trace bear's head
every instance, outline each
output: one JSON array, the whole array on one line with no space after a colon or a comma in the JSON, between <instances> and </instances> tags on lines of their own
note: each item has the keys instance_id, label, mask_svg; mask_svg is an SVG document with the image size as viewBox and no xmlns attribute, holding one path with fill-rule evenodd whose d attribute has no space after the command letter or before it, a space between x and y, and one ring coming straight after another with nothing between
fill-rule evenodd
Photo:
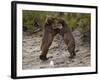
<instances>
[{"instance_id":1,"label":"bear's head","mask_svg":"<svg viewBox=\"0 0 100 80\"><path fill-rule=\"evenodd\" d=\"M62 29L64 27L62 25L64 21L63 18L50 16L47 16L46 19L46 24L47 24L53 28L51 29Z\"/></svg>"}]
</instances>

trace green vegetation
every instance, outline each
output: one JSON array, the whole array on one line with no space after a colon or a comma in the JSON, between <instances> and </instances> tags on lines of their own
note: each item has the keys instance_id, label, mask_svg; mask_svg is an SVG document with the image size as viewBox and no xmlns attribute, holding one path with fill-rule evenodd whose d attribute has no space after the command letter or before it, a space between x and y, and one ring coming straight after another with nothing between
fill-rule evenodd
<instances>
[{"instance_id":1,"label":"green vegetation","mask_svg":"<svg viewBox=\"0 0 100 80\"><path fill-rule=\"evenodd\" d=\"M47 15L51 15L54 16L58 13L54 12L50 12L36 11L32 11L28 10L30 11L26 10L23 10L23 25L27 27L29 29L35 30L34 29L34 21L37 21L42 27L44 23Z\"/></svg>"},{"instance_id":2,"label":"green vegetation","mask_svg":"<svg viewBox=\"0 0 100 80\"><path fill-rule=\"evenodd\" d=\"M55 16L56 17L60 15L62 16L62 14L65 19L67 23L71 28L76 29L76 28L84 35L89 35L90 36L89 32L90 34L90 28L91 24L90 26L91 19L91 15L88 13L66 13L56 12L42 11L35 11L27 10L23 10L23 26L28 27L26 28L30 31L34 31L35 27L34 24L37 23L39 24L39 27L41 27L41 30L43 26L47 15Z\"/></svg>"},{"instance_id":3,"label":"green vegetation","mask_svg":"<svg viewBox=\"0 0 100 80\"><path fill-rule=\"evenodd\" d=\"M43 26L45 20L47 15L57 16L59 13L57 12L48 12L44 11L46 12L40 11L32 11L28 10L30 11L26 10L23 10L23 24L25 27L26 25L28 29L34 29L34 25L32 24L34 24L34 20L37 19L38 22ZM81 32L84 31L85 28L90 26L90 19L91 15L87 13L65 13L63 14L64 16L66 21L70 27L75 28L79 27Z\"/></svg>"}]
</instances>

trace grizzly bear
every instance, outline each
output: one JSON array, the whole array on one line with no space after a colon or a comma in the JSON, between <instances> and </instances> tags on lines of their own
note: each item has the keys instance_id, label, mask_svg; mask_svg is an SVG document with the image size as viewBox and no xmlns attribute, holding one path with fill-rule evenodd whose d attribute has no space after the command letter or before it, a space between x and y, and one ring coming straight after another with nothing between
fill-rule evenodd
<instances>
[{"instance_id":1,"label":"grizzly bear","mask_svg":"<svg viewBox=\"0 0 100 80\"><path fill-rule=\"evenodd\" d=\"M44 33L42 41L41 48L42 54L41 52L40 59L43 60L47 60L47 58L48 60L47 55L49 48L50 47L54 37L56 34L60 34L62 37L64 41L67 46L67 48L70 54L69 58L74 58L75 54L76 56L75 51L75 40L70 29L67 24L65 20L64 19L64 18L59 17L55 18L57 17L48 16L46 19L44 26Z\"/></svg>"}]
</instances>

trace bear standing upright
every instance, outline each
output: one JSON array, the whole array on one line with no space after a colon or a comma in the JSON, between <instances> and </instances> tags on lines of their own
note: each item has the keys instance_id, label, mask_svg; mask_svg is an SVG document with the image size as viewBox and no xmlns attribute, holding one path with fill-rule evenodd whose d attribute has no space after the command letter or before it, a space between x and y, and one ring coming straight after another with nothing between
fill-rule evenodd
<instances>
[{"instance_id":1,"label":"bear standing upright","mask_svg":"<svg viewBox=\"0 0 100 80\"><path fill-rule=\"evenodd\" d=\"M42 41L41 48L42 54L41 52L40 59L43 60L47 60L48 59L47 56L48 51L51 44L55 35L58 34L59 34L63 37L64 41L68 48L69 54L70 52L70 57L68 58L72 58L76 55L75 52L75 40L70 30L70 29L66 23L64 19L65 18L61 18L59 17L55 18L51 16L48 16L46 19L46 21L44 25L44 33Z\"/></svg>"}]
</instances>

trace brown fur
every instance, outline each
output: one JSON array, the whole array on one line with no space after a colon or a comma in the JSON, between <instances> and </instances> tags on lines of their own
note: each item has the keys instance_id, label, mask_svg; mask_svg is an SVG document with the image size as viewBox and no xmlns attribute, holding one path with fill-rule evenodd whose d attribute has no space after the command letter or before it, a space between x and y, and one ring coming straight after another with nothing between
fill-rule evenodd
<instances>
[{"instance_id":1,"label":"brown fur","mask_svg":"<svg viewBox=\"0 0 100 80\"><path fill-rule=\"evenodd\" d=\"M73 36L68 26L63 18L54 18L50 16L46 18L46 21L44 27L44 33L42 41L41 48L42 54L41 52L40 59L43 60L47 60L48 59L47 56L48 50L53 40L54 36L58 33L62 36L64 40L66 45L67 45L69 53L70 53L70 58L73 58L75 55L75 41ZM60 25L62 27L57 27ZM56 19L56 24L55 22Z\"/></svg>"}]
</instances>

